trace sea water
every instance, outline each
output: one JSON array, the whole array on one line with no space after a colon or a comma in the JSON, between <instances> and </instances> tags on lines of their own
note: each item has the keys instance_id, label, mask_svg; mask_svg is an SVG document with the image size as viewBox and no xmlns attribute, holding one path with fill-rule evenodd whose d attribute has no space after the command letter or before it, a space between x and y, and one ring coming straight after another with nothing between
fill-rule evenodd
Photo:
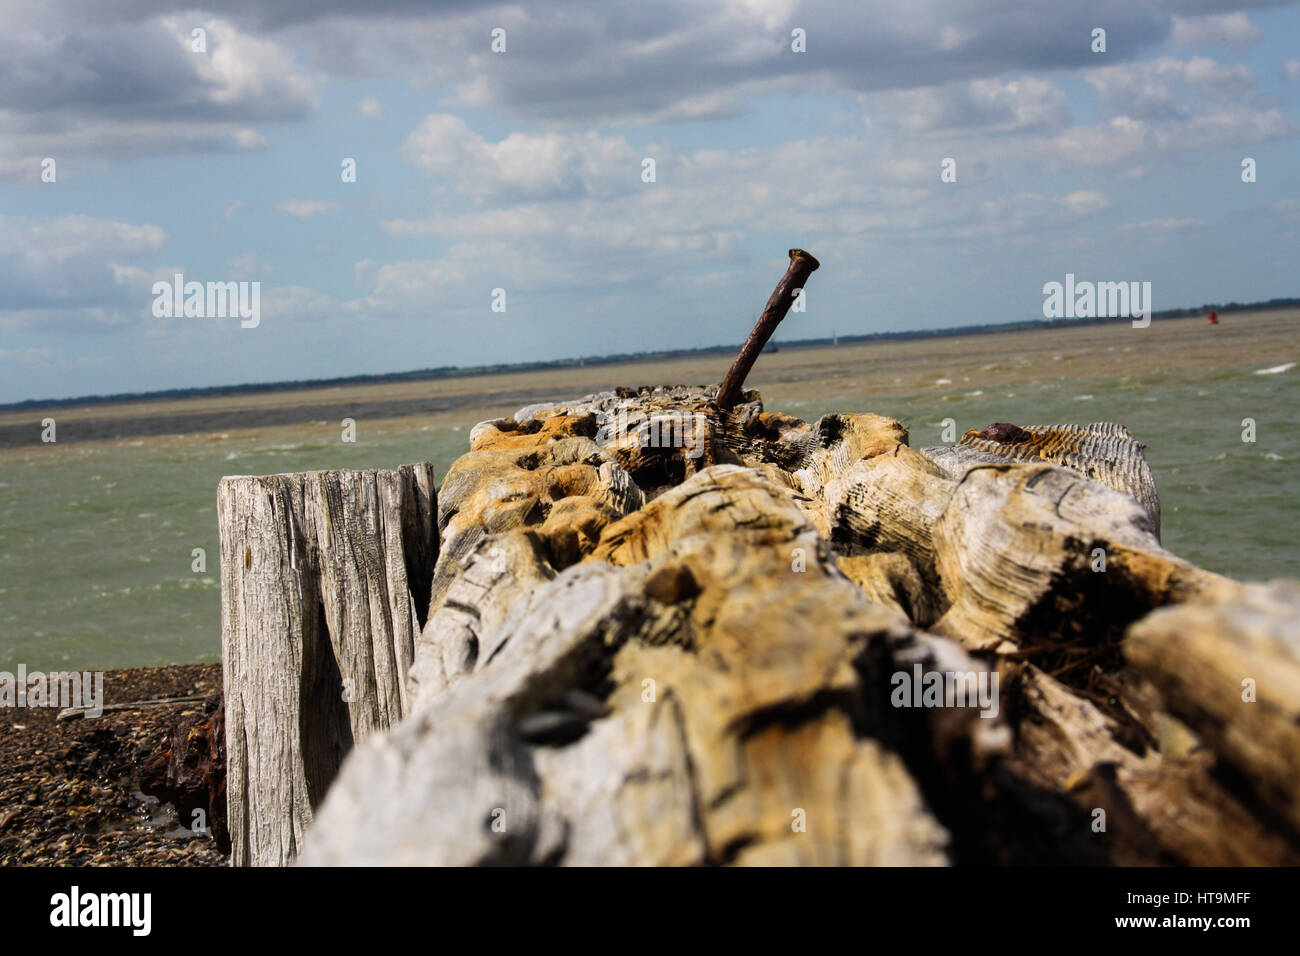
<instances>
[{"instance_id":1,"label":"sea water","mask_svg":"<svg viewBox=\"0 0 1300 956\"><path fill-rule=\"evenodd\" d=\"M261 440L213 435L197 441L138 439L0 457L0 669L23 662L30 669L93 669L219 660L220 646L219 556L215 500L218 480L227 474L266 474L332 468L388 467L429 459L440 477L466 448L471 421L444 427L391 425L379 434L360 426L355 445L338 441L338 430L303 427L302 435ZM1207 569L1248 580L1300 575L1300 550L1296 538L1300 477L1300 376L1295 366L1259 364L1245 368L1166 372L1087 380L1063 378L1018 385L945 384L922 393L871 396L850 388L831 396L817 383L769 408L813 421L822 413L868 411L899 418L910 430L913 447L943 443L945 428L960 433L998 420L1023 425L1105 421L1123 423L1146 448L1161 498L1163 543L1169 550ZM1243 441L1245 419L1254 420L1254 442ZM206 569L195 571L194 549L203 549Z\"/></svg>"}]
</instances>

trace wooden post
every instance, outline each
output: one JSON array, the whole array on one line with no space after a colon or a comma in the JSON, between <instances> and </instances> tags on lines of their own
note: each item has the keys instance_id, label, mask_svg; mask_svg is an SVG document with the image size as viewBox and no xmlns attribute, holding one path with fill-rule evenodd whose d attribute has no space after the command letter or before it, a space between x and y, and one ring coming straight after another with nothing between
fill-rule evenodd
<instances>
[{"instance_id":1,"label":"wooden post","mask_svg":"<svg viewBox=\"0 0 1300 956\"><path fill-rule=\"evenodd\" d=\"M353 743L396 723L406 711L406 677L423 621L438 544L433 466L424 462L391 471L336 471L224 478L217 489L221 556L223 677L226 690L229 812L233 865L282 865L294 859L313 813Z\"/></svg>"}]
</instances>

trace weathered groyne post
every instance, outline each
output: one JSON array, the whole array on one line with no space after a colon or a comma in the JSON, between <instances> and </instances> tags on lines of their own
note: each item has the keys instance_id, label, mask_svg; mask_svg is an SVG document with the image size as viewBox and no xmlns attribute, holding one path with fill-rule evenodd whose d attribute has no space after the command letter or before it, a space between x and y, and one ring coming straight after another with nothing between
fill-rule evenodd
<instances>
[{"instance_id":1,"label":"weathered groyne post","mask_svg":"<svg viewBox=\"0 0 1300 956\"><path fill-rule=\"evenodd\" d=\"M388 471L332 471L262 477L226 477L217 488L222 574L222 653L226 711L228 812L234 865L284 865L296 856L313 813L353 744L400 721L406 710L406 678L427 603L428 585L437 551L433 465L425 463Z\"/></svg>"}]
</instances>

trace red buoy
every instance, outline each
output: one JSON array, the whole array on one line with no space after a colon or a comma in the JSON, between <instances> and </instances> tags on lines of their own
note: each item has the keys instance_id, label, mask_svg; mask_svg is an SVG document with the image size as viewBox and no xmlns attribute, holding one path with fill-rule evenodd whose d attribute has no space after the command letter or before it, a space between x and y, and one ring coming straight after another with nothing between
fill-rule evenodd
<instances>
[{"instance_id":1,"label":"red buoy","mask_svg":"<svg viewBox=\"0 0 1300 956\"><path fill-rule=\"evenodd\" d=\"M1213 310L1209 312L1208 319L1208 324L1212 325L1219 324L1218 316L1217 315L1217 311Z\"/></svg>"}]
</instances>

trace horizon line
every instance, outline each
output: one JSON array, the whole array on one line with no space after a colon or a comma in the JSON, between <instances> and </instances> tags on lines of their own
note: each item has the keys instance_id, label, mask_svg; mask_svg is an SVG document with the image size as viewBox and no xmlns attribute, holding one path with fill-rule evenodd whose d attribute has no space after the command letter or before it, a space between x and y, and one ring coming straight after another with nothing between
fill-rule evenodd
<instances>
[{"instance_id":1,"label":"horizon line","mask_svg":"<svg viewBox=\"0 0 1300 956\"><path fill-rule=\"evenodd\" d=\"M210 396L226 393L269 392L324 388L332 386L504 374L588 365L607 365L655 361L685 356L737 351L740 346L719 344L689 348L579 356L524 362L500 363L463 367L454 365L381 373L365 373L327 378L237 383L55 398L27 399L0 404L0 412L86 404L101 404ZM888 339L897 340L932 337L954 337L1066 325L1091 325L1130 320L1127 316L1111 317L1035 319L934 328L837 335L769 342L769 346L800 348ZM1300 296L1241 303L1209 304L1151 312L1152 321L1183 318L1212 311L1223 312L1259 311L1300 306Z\"/></svg>"}]
</instances>

